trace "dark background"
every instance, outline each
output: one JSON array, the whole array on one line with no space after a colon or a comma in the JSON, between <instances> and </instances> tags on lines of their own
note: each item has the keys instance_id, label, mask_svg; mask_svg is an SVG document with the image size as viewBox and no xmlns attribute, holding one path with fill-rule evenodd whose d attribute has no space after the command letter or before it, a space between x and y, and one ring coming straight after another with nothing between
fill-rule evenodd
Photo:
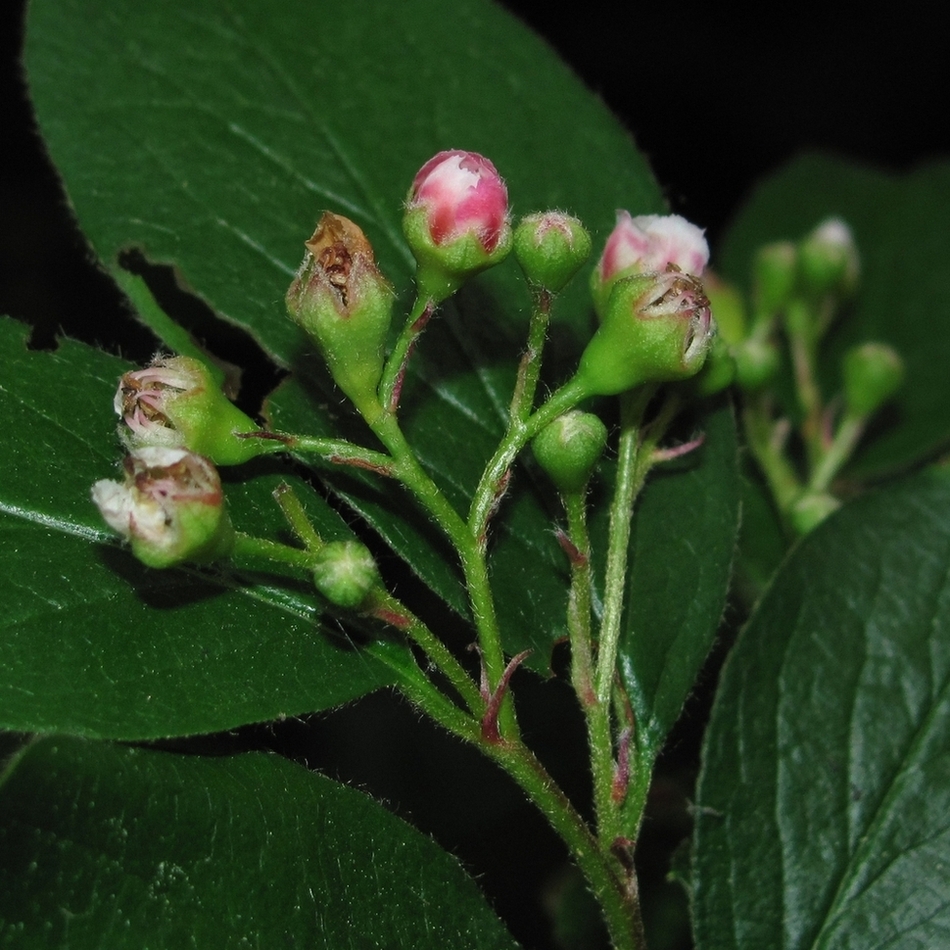
<instances>
[{"instance_id":1,"label":"dark background","mask_svg":"<svg viewBox=\"0 0 950 950\"><path fill-rule=\"evenodd\" d=\"M945 33L920 3L894 6L894 15L882 18L831 4L809 18L787 4L757 5L755 10L709 3L624 5L597 0L560 6L512 0L504 4L544 36L627 125L650 160L673 209L708 229L713 245L754 183L803 149L818 148L897 172L950 152L950 100ZM463 858L518 937L529 947L552 947L543 905L570 886L559 845L509 786L477 756L446 741L391 696L373 696L339 716L322 716L272 729L252 730L228 741L286 750L379 796ZM25 3L11 0L0 5L0 311L37 325L36 345L52 345L56 329L146 358L151 340L117 315L104 342L90 338L107 313L120 314L117 294L87 261L33 129L18 64ZM688 947L684 906L678 892L662 883L674 845L689 831L688 803L709 688L696 695L658 772L641 851L648 917L657 950ZM516 686L524 702L526 732L581 750L583 735L567 691L526 678ZM583 760L540 748L558 779L580 800L587 794Z\"/></svg>"}]
</instances>

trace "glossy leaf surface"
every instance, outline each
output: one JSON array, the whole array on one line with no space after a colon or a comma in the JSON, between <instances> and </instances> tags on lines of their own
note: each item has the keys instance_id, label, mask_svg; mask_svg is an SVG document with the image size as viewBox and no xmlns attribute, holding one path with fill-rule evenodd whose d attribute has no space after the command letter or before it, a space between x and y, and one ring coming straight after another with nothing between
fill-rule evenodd
<instances>
[{"instance_id":1,"label":"glossy leaf surface","mask_svg":"<svg viewBox=\"0 0 950 950\"><path fill-rule=\"evenodd\" d=\"M358 946L488 950L516 945L454 858L366 796L275 756L255 753L232 757L197 757L55 737L34 744L14 760L0 784L0 941L9 946L95 948L220 946L336 948Z\"/></svg>"},{"instance_id":2,"label":"glossy leaf surface","mask_svg":"<svg viewBox=\"0 0 950 950\"><path fill-rule=\"evenodd\" d=\"M780 570L728 660L709 729L698 796L693 881L697 946L703 950L752 950L756 948L912 948L945 946L950 934L950 818L950 473L940 468L850 503L801 543Z\"/></svg>"}]
</instances>

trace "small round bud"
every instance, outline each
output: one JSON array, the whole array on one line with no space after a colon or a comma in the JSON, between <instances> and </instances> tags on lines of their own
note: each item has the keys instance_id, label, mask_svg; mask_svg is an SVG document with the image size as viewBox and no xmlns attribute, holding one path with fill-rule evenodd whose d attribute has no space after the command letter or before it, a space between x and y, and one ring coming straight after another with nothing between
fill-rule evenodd
<instances>
[{"instance_id":1,"label":"small round bud","mask_svg":"<svg viewBox=\"0 0 950 950\"><path fill-rule=\"evenodd\" d=\"M101 480L92 487L92 498L108 525L130 543L134 555L149 567L164 568L187 562L206 563L228 556L234 545L234 532L226 512L220 480L214 465L207 459L181 449L155 446L138 449L124 460L124 482Z\"/></svg>"},{"instance_id":2,"label":"small round bud","mask_svg":"<svg viewBox=\"0 0 950 950\"><path fill-rule=\"evenodd\" d=\"M620 280L614 287L600 327L581 356L577 378L590 395L616 395L647 382L662 382L689 378L697 373L702 366L715 331L708 303L699 278L672 270L662 274L645 274Z\"/></svg>"},{"instance_id":3,"label":"small round bud","mask_svg":"<svg viewBox=\"0 0 950 950\"><path fill-rule=\"evenodd\" d=\"M849 414L860 417L870 416L896 393L903 381L904 365L900 356L893 348L883 343L867 342L848 350L843 359L842 369L844 381L845 404Z\"/></svg>"},{"instance_id":4,"label":"small round bud","mask_svg":"<svg viewBox=\"0 0 950 950\"><path fill-rule=\"evenodd\" d=\"M439 152L423 166L415 177L408 195L403 223L404 234L418 265L417 279L420 295L438 303L454 293L467 278L502 261L512 248L512 234L508 219L507 187L490 160L476 153L458 150Z\"/></svg>"},{"instance_id":5,"label":"small round bud","mask_svg":"<svg viewBox=\"0 0 950 950\"><path fill-rule=\"evenodd\" d=\"M641 273L663 273L671 269L698 277L702 275L709 258L709 249L702 230L679 215L645 215L633 217L624 209L617 212L617 222L605 245L604 251L591 277L591 288L596 312L602 320L613 288L619 280Z\"/></svg>"},{"instance_id":6,"label":"small round bud","mask_svg":"<svg viewBox=\"0 0 950 950\"><path fill-rule=\"evenodd\" d=\"M779 350L772 340L753 336L739 343L733 351L736 365L736 381L740 388L747 392L758 392L772 382L778 373L780 362Z\"/></svg>"},{"instance_id":7,"label":"small round bud","mask_svg":"<svg viewBox=\"0 0 950 950\"><path fill-rule=\"evenodd\" d=\"M556 294L565 287L589 257L592 245L590 235L577 218L555 211L531 214L522 219L514 233L514 253L529 282Z\"/></svg>"},{"instance_id":8,"label":"small round bud","mask_svg":"<svg viewBox=\"0 0 950 950\"><path fill-rule=\"evenodd\" d=\"M148 368L127 373L121 377L114 401L114 409L123 421L121 436L130 449L148 446L158 446L186 448L221 465L239 464L277 447L275 443L257 439L240 438L239 434L258 432L260 428L227 398L215 382L209 369L202 361L189 357L157 357Z\"/></svg>"},{"instance_id":9,"label":"small round bud","mask_svg":"<svg viewBox=\"0 0 950 950\"><path fill-rule=\"evenodd\" d=\"M828 493L822 492L806 492L794 502L788 512L789 518L796 532L802 536L806 535L840 507L840 501Z\"/></svg>"},{"instance_id":10,"label":"small round bud","mask_svg":"<svg viewBox=\"0 0 950 950\"><path fill-rule=\"evenodd\" d=\"M335 382L360 411L376 402L376 393L385 360L385 344L391 320L394 292L377 268L372 247L360 228L347 218L328 212L322 216L312 237L305 243L307 254L286 295L288 313L308 334L320 350Z\"/></svg>"},{"instance_id":11,"label":"small round bud","mask_svg":"<svg viewBox=\"0 0 950 950\"><path fill-rule=\"evenodd\" d=\"M779 241L760 247L753 258L752 276L753 280L753 297L758 316L767 318L784 309L795 291L798 274L798 252L795 245L789 241Z\"/></svg>"},{"instance_id":12,"label":"small round bud","mask_svg":"<svg viewBox=\"0 0 950 950\"><path fill-rule=\"evenodd\" d=\"M562 494L574 494L583 491L596 465L603 454L607 440L607 429L603 422L595 415L577 410L573 410L557 418L543 429L532 441L532 450L539 464Z\"/></svg>"},{"instance_id":13,"label":"small round bud","mask_svg":"<svg viewBox=\"0 0 950 950\"><path fill-rule=\"evenodd\" d=\"M337 606L348 609L356 609L364 602L369 594L379 582L378 570L374 559L368 549L357 540L329 542L320 549L316 556L313 573L315 587L329 601Z\"/></svg>"},{"instance_id":14,"label":"small round bud","mask_svg":"<svg viewBox=\"0 0 950 950\"><path fill-rule=\"evenodd\" d=\"M841 219L833 218L824 222L802 241L799 247L800 268L803 284L814 296L823 296L832 292L849 297L856 287L860 268L858 252L850 229Z\"/></svg>"}]
</instances>

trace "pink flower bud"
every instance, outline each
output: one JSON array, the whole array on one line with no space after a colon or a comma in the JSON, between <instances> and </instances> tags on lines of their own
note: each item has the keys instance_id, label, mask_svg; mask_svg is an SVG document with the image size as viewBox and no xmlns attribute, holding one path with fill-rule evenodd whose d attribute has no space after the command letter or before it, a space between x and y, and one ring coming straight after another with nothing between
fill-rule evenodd
<instances>
[{"instance_id":1,"label":"pink flower bud","mask_svg":"<svg viewBox=\"0 0 950 950\"><path fill-rule=\"evenodd\" d=\"M507 189L492 162L480 154L458 150L439 152L423 166L414 178L408 201L408 210L421 206L426 209L429 231L436 245L443 245L467 234L475 234L484 250L489 253L495 249L508 223Z\"/></svg>"},{"instance_id":2,"label":"pink flower bud","mask_svg":"<svg viewBox=\"0 0 950 950\"><path fill-rule=\"evenodd\" d=\"M186 562L206 563L227 555L233 545L234 533L224 507L223 493L217 470L208 459L178 448L152 446L139 449L124 460L124 482L101 480L93 486L92 497L107 524L130 543L135 556L148 566L163 568Z\"/></svg>"},{"instance_id":3,"label":"pink flower bud","mask_svg":"<svg viewBox=\"0 0 950 950\"><path fill-rule=\"evenodd\" d=\"M679 271L701 277L709 258L709 249L702 230L679 215L647 215L632 217L625 209L617 212L617 223L607 242L598 268L602 280L610 279L623 272L626 277L632 272L664 272L672 265Z\"/></svg>"},{"instance_id":4,"label":"pink flower bud","mask_svg":"<svg viewBox=\"0 0 950 950\"><path fill-rule=\"evenodd\" d=\"M661 273L672 271L701 277L709 258L709 249L702 230L679 215L647 215L632 217L625 209L617 212L617 223L606 243L604 251L592 277L592 287L597 313L602 316L611 290L617 280L640 273Z\"/></svg>"},{"instance_id":5,"label":"pink flower bud","mask_svg":"<svg viewBox=\"0 0 950 950\"><path fill-rule=\"evenodd\" d=\"M447 298L469 277L500 262L511 250L512 234L508 218L507 190L495 167L487 158L472 152L453 150L439 153L427 162L416 175L409 192L403 224L405 235L418 264L417 282L420 294L437 303Z\"/></svg>"}]
</instances>

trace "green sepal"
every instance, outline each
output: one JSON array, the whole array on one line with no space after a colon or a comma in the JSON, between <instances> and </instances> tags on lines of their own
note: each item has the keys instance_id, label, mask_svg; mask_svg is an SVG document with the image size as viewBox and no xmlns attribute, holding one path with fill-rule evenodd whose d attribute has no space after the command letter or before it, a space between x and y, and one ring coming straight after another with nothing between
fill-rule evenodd
<instances>
[{"instance_id":1,"label":"green sepal","mask_svg":"<svg viewBox=\"0 0 950 950\"><path fill-rule=\"evenodd\" d=\"M581 356L577 378L590 395L616 395L647 382L660 382L686 379L696 374L702 366L710 343L713 329L707 302L696 279L683 274L643 274L622 279L615 284L601 325Z\"/></svg>"},{"instance_id":2,"label":"green sepal","mask_svg":"<svg viewBox=\"0 0 950 950\"><path fill-rule=\"evenodd\" d=\"M418 296L437 304L454 294L468 278L502 262L513 248L513 238L510 227L504 227L492 251L487 251L475 233L468 232L440 245L432 239L428 219L428 209L421 205L407 211L403 218L403 231L417 263L416 281Z\"/></svg>"},{"instance_id":3,"label":"green sepal","mask_svg":"<svg viewBox=\"0 0 950 950\"><path fill-rule=\"evenodd\" d=\"M206 367L200 364L208 376L207 385L198 390L170 398L166 406L166 414L169 420L184 436L184 445L195 453L206 456L218 465L233 465L240 464L258 456L281 449L280 444L265 439L241 438L240 435L261 432L260 427L226 397L214 383Z\"/></svg>"}]
</instances>

